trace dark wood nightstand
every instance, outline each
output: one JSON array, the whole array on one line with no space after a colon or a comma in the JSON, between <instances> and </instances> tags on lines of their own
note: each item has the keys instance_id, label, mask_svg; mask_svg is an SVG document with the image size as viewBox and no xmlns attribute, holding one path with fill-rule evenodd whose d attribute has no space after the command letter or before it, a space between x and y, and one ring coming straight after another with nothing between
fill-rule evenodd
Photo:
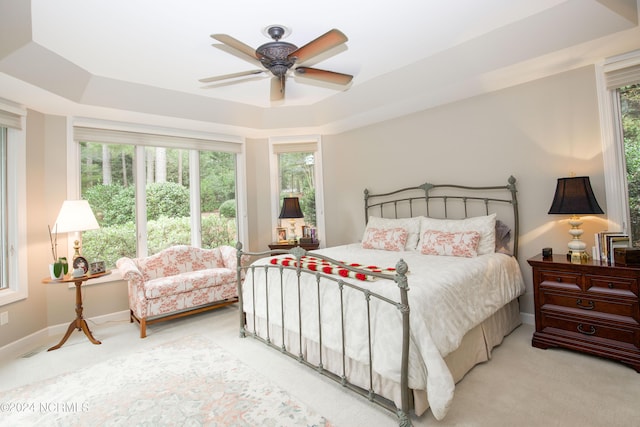
<instances>
[{"instance_id":1,"label":"dark wood nightstand","mask_svg":"<svg viewBox=\"0 0 640 427\"><path fill-rule=\"evenodd\" d=\"M306 250L314 250L319 248L319 241L311 243L286 243L274 242L268 245L271 250L280 249L289 250L297 246L299 246Z\"/></svg>"},{"instance_id":2,"label":"dark wood nightstand","mask_svg":"<svg viewBox=\"0 0 640 427\"><path fill-rule=\"evenodd\" d=\"M562 347L616 360L629 365L640 373L640 302L639 295L640 269L608 265L606 262L592 261L581 264L573 264L567 260L565 255L555 255L548 259L539 255L528 260L533 269L533 280L536 328L532 340L532 345L539 348Z\"/></svg>"}]
</instances>

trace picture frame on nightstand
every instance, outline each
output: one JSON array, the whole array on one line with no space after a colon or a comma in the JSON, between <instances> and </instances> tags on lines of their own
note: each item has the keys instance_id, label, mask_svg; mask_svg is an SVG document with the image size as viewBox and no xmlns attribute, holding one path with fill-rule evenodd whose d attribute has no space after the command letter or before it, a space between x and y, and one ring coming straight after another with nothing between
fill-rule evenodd
<instances>
[{"instance_id":1,"label":"picture frame on nightstand","mask_svg":"<svg viewBox=\"0 0 640 427\"><path fill-rule=\"evenodd\" d=\"M283 227L277 227L276 229L276 233L278 241L278 242L283 243L284 243L288 242L287 235L287 229Z\"/></svg>"}]
</instances>

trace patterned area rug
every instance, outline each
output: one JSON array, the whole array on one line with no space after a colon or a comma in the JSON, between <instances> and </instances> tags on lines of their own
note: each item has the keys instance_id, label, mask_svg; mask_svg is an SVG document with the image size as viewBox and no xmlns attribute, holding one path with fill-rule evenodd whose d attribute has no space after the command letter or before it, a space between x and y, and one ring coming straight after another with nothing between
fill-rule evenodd
<instances>
[{"instance_id":1,"label":"patterned area rug","mask_svg":"<svg viewBox=\"0 0 640 427\"><path fill-rule=\"evenodd\" d=\"M0 394L0 425L77 426L315 426L331 427L331 423L308 408L303 404L219 347L202 336L191 336L125 357L115 358L78 371L8 391Z\"/></svg>"}]
</instances>

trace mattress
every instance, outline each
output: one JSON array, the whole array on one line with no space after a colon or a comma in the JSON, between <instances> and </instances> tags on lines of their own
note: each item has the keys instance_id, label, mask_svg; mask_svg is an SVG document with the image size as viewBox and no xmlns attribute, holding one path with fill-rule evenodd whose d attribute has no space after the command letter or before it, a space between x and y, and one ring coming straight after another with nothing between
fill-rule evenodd
<instances>
[{"instance_id":1,"label":"mattress","mask_svg":"<svg viewBox=\"0 0 640 427\"><path fill-rule=\"evenodd\" d=\"M512 304L524 291L524 285L517 261L508 255L495 253L469 258L423 255L414 251L395 252L363 249L359 243L321 250L316 253L350 264L390 268L401 258L408 264L409 301L411 330L409 360L409 385L416 397L416 413L422 413L428 404L437 419L444 418L452 399L456 377L480 361L488 360L492 346L514 327ZM398 349L402 348L401 315L396 306L380 301L386 299L397 301L399 297L397 286L392 280L358 280L347 276L340 279L353 286L338 289L334 283L312 274L302 274L299 284L295 270L284 269L281 276L278 269L254 268L248 275L243 288L244 311L256 319L256 333L269 333L269 339L276 342L284 337L289 351L319 362L321 345L324 367L340 375L348 375L351 382L370 388L369 380L362 383L359 379L372 377L374 391L397 403L400 379L401 356ZM487 326L484 322L495 322L506 311L509 322L499 322L498 328ZM461 363L462 369L452 369L459 359L471 353L478 355L469 358L469 362ZM253 264L258 267L271 264L275 259L266 257ZM458 354L456 350L467 344L467 335L472 346ZM341 366L343 347L347 366ZM362 289L379 297L366 296ZM484 352L477 346L484 341ZM266 320L273 326L266 330Z\"/></svg>"}]
</instances>

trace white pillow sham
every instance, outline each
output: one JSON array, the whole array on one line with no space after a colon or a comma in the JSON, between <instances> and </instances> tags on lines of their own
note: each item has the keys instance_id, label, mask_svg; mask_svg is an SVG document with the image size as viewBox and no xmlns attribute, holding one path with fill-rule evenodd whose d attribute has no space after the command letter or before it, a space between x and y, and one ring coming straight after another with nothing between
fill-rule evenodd
<instances>
[{"instance_id":1,"label":"white pillow sham","mask_svg":"<svg viewBox=\"0 0 640 427\"><path fill-rule=\"evenodd\" d=\"M404 250L413 251L417 248L421 226L421 217L407 218L401 218L397 219L391 218L383 218L372 216L370 216L364 232L362 241L366 241L367 231L371 228L380 229L382 230L400 228L407 230L407 238Z\"/></svg>"},{"instance_id":2,"label":"white pillow sham","mask_svg":"<svg viewBox=\"0 0 640 427\"><path fill-rule=\"evenodd\" d=\"M461 219L440 219L421 217L421 226L419 235L422 236L426 231L431 230L451 232L477 231L480 235L480 240L478 244L477 253L479 255L495 253L495 233L496 213L490 215Z\"/></svg>"}]
</instances>

